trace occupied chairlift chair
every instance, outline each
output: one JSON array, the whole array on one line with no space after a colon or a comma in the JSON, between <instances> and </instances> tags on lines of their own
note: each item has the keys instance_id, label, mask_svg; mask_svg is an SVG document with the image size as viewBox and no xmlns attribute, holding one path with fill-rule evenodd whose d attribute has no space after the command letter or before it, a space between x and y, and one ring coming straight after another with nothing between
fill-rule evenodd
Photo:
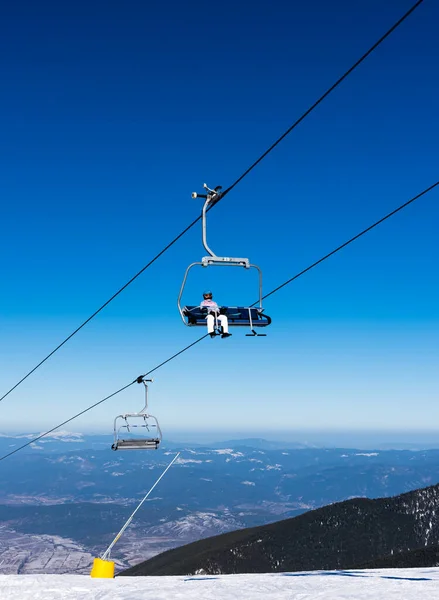
<instances>
[{"instance_id":1,"label":"occupied chairlift chair","mask_svg":"<svg viewBox=\"0 0 439 600\"><path fill-rule=\"evenodd\" d=\"M152 382L154 379L144 379L140 376L137 383L143 383L145 388L145 403L144 407L140 412L134 413L128 413L117 416L114 421L114 442L112 445L112 450L152 450L157 449L162 439L162 433L156 417L147 413L148 403L148 382ZM144 435L137 434L137 430L133 436L131 429L145 429Z\"/></svg>"},{"instance_id":2,"label":"occupied chairlift chair","mask_svg":"<svg viewBox=\"0 0 439 600\"><path fill-rule=\"evenodd\" d=\"M209 256L203 257L200 262L191 263L186 271L177 301L180 314L184 324L188 326L206 326L207 309L199 306L181 306L181 301L189 271L195 266L236 266L248 269L253 268L257 269L259 276L259 301L257 307L220 307L220 314L227 315L229 327L240 326L250 327L251 333L246 336L265 336L266 334L257 333L255 328L267 327L271 322L271 318L263 313L262 300L262 270L257 266L250 263L248 258L221 257L214 254L207 244L206 225L206 213L221 197L221 185L212 190L204 183L207 194L192 193L192 198L204 198L205 202L202 211L202 243ZM223 333L219 327L217 319L215 319L215 330L219 333Z\"/></svg>"}]
</instances>

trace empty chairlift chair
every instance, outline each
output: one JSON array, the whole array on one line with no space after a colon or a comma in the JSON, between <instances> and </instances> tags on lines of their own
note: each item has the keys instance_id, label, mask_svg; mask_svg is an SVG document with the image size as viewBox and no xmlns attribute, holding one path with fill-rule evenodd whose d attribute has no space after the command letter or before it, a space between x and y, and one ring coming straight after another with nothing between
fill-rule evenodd
<instances>
[{"instance_id":1,"label":"empty chairlift chair","mask_svg":"<svg viewBox=\"0 0 439 600\"><path fill-rule=\"evenodd\" d=\"M126 413L117 416L114 421L114 442L112 445L112 450L146 450L157 449L162 439L162 434L157 418L147 412L148 406L148 383L154 380L145 380L140 377L138 383L143 383L145 388L145 404L142 410L136 413Z\"/></svg>"}]
</instances>

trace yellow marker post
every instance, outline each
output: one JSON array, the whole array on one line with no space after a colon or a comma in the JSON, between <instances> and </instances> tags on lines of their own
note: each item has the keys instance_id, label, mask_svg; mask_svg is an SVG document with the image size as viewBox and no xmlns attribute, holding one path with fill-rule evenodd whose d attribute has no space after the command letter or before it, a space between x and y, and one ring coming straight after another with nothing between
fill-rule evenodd
<instances>
[{"instance_id":1,"label":"yellow marker post","mask_svg":"<svg viewBox=\"0 0 439 600\"><path fill-rule=\"evenodd\" d=\"M92 578L114 578L115 563L111 561L104 560L100 558L95 558L94 560L92 569L90 574Z\"/></svg>"}]
</instances>

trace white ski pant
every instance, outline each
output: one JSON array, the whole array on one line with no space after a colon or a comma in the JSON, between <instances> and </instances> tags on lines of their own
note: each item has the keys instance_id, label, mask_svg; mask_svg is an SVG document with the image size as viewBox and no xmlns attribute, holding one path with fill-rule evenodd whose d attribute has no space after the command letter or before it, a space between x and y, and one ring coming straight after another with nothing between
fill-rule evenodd
<instances>
[{"instance_id":1,"label":"white ski pant","mask_svg":"<svg viewBox=\"0 0 439 600\"><path fill-rule=\"evenodd\" d=\"M207 319L207 323L208 333L213 333L215 328L215 316L212 314L208 314L206 318ZM228 320L226 315L218 315L217 320L222 327L224 333L228 333Z\"/></svg>"}]
</instances>

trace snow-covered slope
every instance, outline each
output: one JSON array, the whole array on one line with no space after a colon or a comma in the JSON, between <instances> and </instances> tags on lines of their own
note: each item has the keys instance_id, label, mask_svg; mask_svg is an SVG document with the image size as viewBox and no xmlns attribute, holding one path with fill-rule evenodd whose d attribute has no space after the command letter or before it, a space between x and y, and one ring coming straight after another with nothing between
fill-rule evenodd
<instances>
[{"instance_id":1,"label":"snow-covered slope","mask_svg":"<svg viewBox=\"0 0 439 600\"><path fill-rule=\"evenodd\" d=\"M149 597L158 600L169 600L174 598L198 600L272 600L439 600L439 568L424 569L404 569L356 571L304 572L273 574L181 577L126 577L109 580L92 579L86 576L64 575L10 575L0 576L0 599L5 600L104 600L144 600Z\"/></svg>"}]
</instances>

